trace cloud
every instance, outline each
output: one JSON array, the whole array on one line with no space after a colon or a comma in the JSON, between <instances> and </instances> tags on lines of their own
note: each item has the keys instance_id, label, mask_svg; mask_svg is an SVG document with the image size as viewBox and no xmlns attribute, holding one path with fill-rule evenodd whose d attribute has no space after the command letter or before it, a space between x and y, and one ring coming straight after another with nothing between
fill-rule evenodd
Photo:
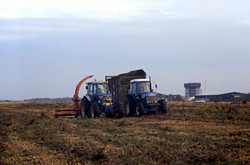
<instances>
[{"instance_id":1,"label":"cloud","mask_svg":"<svg viewBox=\"0 0 250 165\"><path fill-rule=\"evenodd\" d=\"M108 18L115 14L130 13L134 8L133 4L126 3L126 2L111 0L104 0L106 1L98 0L85 1L79 0L41 0L21 0L23 1L15 0L2 0L0 3L1 18L20 18L25 17L48 18L56 18L67 15L68 17L72 16L77 17L100 18Z\"/></svg>"},{"instance_id":2,"label":"cloud","mask_svg":"<svg viewBox=\"0 0 250 165\"><path fill-rule=\"evenodd\" d=\"M126 21L138 17L141 19L188 19L208 20L227 21L236 22L248 25L250 24L249 16L250 12L250 0L241 0L237 1L233 0L204 0L200 1L196 0L180 0L176 1L168 0L158 0L152 1L146 0L140 1L142 0L104 0L49 0L0 0L0 18L30 18L28 17L37 18L85 18L109 20L122 20Z\"/></svg>"},{"instance_id":3,"label":"cloud","mask_svg":"<svg viewBox=\"0 0 250 165\"><path fill-rule=\"evenodd\" d=\"M0 35L0 41L3 40L18 40L22 39L33 38L37 37L37 35L31 34L4 34Z\"/></svg>"}]
</instances>

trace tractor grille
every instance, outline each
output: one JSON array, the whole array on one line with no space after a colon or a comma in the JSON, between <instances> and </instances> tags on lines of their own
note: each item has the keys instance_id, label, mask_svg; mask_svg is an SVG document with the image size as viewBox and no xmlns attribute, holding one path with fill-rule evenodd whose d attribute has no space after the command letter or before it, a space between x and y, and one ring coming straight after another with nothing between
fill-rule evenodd
<instances>
[{"instance_id":1,"label":"tractor grille","mask_svg":"<svg viewBox=\"0 0 250 165\"><path fill-rule=\"evenodd\" d=\"M107 104L111 104L112 102L112 96L111 96L107 95L109 96L104 96L103 99L103 103L107 105Z\"/></svg>"},{"instance_id":2,"label":"tractor grille","mask_svg":"<svg viewBox=\"0 0 250 165\"><path fill-rule=\"evenodd\" d=\"M147 98L147 102L150 103L155 103L156 101L156 96L148 96Z\"/></svg>"}]
</instances>

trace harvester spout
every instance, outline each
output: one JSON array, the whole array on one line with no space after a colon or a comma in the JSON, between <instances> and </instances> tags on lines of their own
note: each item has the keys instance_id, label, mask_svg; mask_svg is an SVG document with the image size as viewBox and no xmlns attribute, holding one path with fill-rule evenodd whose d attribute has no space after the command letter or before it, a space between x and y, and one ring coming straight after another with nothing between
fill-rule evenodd
<instances>
[{"instance_id":1,"label":"harvester spout","mask_svg":"<svg viewBox=\"0 0 250 165\"><path fill-rule=\"evenodd\" d=\"M80 108L79 101L80 101L78 96L79 90L84 81L85 81L90 78L94 76L93 75L89 75L91 76L88 76L81 80L76 87L75 92L75 93L72 99L74 102L74 108L72 109L66 108L68 109L58 109L60 108L55 109L55 118L57 118L59 116L65 116L74 115L76 117L80 115ZM71 112L70 114L66 113L65 115L64 111L65 112ZM63 114L59 114L59 112L63 112L64 113Z\"/></svg>"},{"instance_id":2,"label":"harvester spout","mask_svg":"<svg viewBox=\"0 0 250 165\"><path fill-rule=\"evenodd\" d=\"M79 97L78 96L79 90L81 86L83 83L84 82L88 79L92 77L93 77L93 75L89 75L91 76L88 76L81 80L76 87L74 96L73 97L74 102L75 101L79 101Z\"/></svg>"}]
</instances>

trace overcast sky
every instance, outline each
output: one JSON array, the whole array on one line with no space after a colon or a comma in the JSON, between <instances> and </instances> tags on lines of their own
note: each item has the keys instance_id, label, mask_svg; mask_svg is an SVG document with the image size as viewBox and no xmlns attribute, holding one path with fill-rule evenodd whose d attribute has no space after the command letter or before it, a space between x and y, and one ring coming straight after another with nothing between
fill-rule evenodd
<instances>
[{"instance_id":1,"label":"overcast sky","mask_svg":"<svg viewBox=\"0 0 250 165\"><path fill-rule=\"evenodd\" d=\"M204 94L204 82L206 81L206 92L215 94L234 91L246 93L250 92L250 0L244 0L120 0L12 0L0 0L0 69L1 73L0 84L0 99L23 99L43 97L72 97L77 83L87 75L93 75L99 80L104 80L104 75L115 75L137 69L144 69L154 82L158 84L157 92L168 94L179 94L184 95L184 83L191 82L201 82ZM85 92L83 87L80 93L81 97Z\"/></svg>"}]
</instances>

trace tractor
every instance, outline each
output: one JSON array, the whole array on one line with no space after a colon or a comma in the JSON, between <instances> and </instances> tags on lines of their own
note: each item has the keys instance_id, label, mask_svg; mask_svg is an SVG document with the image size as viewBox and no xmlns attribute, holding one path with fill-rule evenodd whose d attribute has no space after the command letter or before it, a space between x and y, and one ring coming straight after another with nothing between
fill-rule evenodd
<instances>
[{"instance_id":1,"label":"tractor","mask_svg":"<svg viewBox=\"0 0 250 165\"><path fill-rule=\"evenodd\" d=\"M105 79L108 83L109 88L112 94L113 100L113 102L122 102L124 105L124 110L125 116L141 116L146 113L165 114L167 111L167 104L165 99L157 99L156 94L157 96L157 93L153 91L151 84L151 78L147 79L146 78L146 72L142 69L138 69L140 70L135 70L125 73L120 74L115 76L106 76ZM154 86L157 88L157 85Z\"/></svg>"},{"instance_id":2,"label":"tractor","mask_svg":"<svg viewBox=\"0 0 250 165\"><path fill-rule=\"evenodd\" d=\"M130 81L130 83L129 88L125 102L124 108L125 110L125 115L128 116L134 116L132 115L140 116L144 115L146 113L165 114L166 114L167 110L167 105L166 100L160 99L162 100L157 100L155 91L154 93L151 86L151 80L149 79L134 79Z\"/></svg>"},{"instance_id":3,"label":"tractor","mask_svg":"<svg viewBox=\"0 0 250 165\"><path fill-rule=\"evenodd\" d=\"M83 98L81 101L81 116L83 119L86 115L87 116L91 118L99 117L101 113L105 113L106 117L111 117L122 118L124 115L124 111L122 102L113 103L112 100L112 96L108 90L108 86L106 81L95 81L97 80L90 82L86 83L86 87L87 93Z\"/></svg>"}]
</instances>

